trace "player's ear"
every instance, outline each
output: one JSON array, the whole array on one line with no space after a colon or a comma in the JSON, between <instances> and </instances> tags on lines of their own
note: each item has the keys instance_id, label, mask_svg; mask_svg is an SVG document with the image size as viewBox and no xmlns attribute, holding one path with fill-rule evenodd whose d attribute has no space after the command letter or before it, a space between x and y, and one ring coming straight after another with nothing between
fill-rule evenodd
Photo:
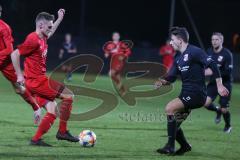
<instances>
[{"instance_id":1,"label":"player's ear","mask_svg":"<svg viewBox=\"0 0 240 160\"><path fill-rule=\"evenodd\" d=\"M39 22L38 25L41 30L43 27L43 22Z\"/></svg>"}]
</instances>

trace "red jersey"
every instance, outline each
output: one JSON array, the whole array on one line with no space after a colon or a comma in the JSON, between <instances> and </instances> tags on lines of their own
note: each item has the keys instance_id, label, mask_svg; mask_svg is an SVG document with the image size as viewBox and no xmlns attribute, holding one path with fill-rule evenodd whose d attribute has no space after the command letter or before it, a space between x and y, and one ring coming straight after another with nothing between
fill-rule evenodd
<instances>
[{"instance_id":1,"label":"red jersey","mask_svg":"<svg viewBox=\"0 0 240 160\"><path fill-rule=\"evenodd\" d=\"M3 60L13 52L13 48L12 44L13 42L12 31L9 25L7 24L2 20L0 20L0 60Z\"/></svg>"},{"instance_id":2,"label":"red jersey","mask_svg":"<svg viewBox=\"0 0 240 160\"><path fill-rule=\"evenodd\" d=\"M166 69L170 69L174 61L175 50L173 48L170 44L167 44L163 46L160 48L160 54L163 58L163 64L168 68Z\"/></svg>"},{"instance_id":3,"label":"red jersey","mask_svg":"<svg viewBox=\"0 0 240 160\"><path fill-rule=\"evenodd\" d=\"M45 75L46 71L46 61L48 45L47 44L47 37L41 38L38 36L36 32L31 32L33 33L30 33L22 44L18 46L19 54L25 56L24 69L24 76L27 78L36 78L42 75Z\"/></svg>"},{"instance_id":4,"label":"red jersey","mask_svg":"<svg viewBox=\"0 0 240 160\"><path fill-rule=\"evenodd\" d=\"M175 53L174 49L173 48L170 44L167 44L165 45L160 48L160 55L164 56L165 55L169 55L173 57L174 57Z\"/></svg>"},{"instance_id":5,"label":"red jersey","mask_svg":"<svg viewBox=\"0 0 240 160\"><path fill-rule=\"evenodd\" d=\"M111 56L116 54L120 54L125 56L128 57L130 56L131 52L131 50L128 44L123 41L118 42L117 44L112 41L110 41L106 43L103 49L105 53L107 53L111 55Z\"/></svg>"}]
</instances>

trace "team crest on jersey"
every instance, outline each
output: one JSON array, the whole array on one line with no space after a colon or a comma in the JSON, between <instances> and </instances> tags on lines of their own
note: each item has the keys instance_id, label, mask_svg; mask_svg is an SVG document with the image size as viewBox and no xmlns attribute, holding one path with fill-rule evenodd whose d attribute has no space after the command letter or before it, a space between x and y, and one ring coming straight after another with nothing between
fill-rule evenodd
<instances>
[{"instance_id":1,"label":"team crest on jersey","mask_svg":"<svg viewBox=\"0 0 240 160\"><path fill-rule=\"evenodd\" d=\"M223 56L218 56L218 60L220 63L223 59Z\"/></svg>"},{"instance_id":2,"label":"team crest on jersey","mask_svg":"<svg viewBox=\"0 0 240 160\"><path fill-rule=\"evenodd\" d=\"M188 61L188 54L185 54L184 57L183 61L184 59L184 61Z\"/></svg>"}]
</instances>

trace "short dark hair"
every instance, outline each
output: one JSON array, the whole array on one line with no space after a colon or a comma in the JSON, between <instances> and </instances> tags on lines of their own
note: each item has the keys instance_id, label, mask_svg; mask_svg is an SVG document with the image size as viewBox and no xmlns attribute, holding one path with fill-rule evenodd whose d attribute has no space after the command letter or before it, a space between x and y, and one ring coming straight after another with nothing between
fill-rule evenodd
<instances>
[{"instance_id":1,"label":"short dark hair","mask_svg":"<svg viewBox=\"0 0 240 160\"><path fill-rule=\"evenodd\" d=\"M54 15L50 14L46 12L42 12L38 14L35 20L36 23L41 20L54 21L55 18Z\"/></svg>"},{"instance_id":2,"label":"short dark hair","mask_svg":"<svg viewBox=\"0 0 240 160\"><path fill-rule=\"evenodd\" d=\"M224 37L222 33L220 32L213 32L212 35L213 37L215 35L221 38L223 43L224 40Z\"/></svg>"},{"instance_id":3,"label":"short dark hair","mask_svg":"<svg viewBox=\"0 0 240 160\"><path fill-rule=\"evenodd\" d=\"M115 31L111 34L113 35L115 34L119 34L119 35L121 34L117 31Z\"/></svg>"},{"instance_id":4,"label":"short dark hair","mask_svg":"<svg viewBox=\"0 0 240 160\"><path fill-rule=\"evenodd\" d=\"M184 42L188 43L189 39L189 34L186 28L184 27L174 27L170 28L170 35L174 35L179 38L183 39Z\"/></svg>"}]
</instances>

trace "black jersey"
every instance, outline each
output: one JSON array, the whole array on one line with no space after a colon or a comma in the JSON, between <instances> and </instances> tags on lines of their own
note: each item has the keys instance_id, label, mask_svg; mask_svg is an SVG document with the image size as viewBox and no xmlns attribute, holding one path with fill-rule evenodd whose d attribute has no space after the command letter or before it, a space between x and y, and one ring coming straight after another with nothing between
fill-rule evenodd
<instances>
[{"instance_id":1,"label":"black jersey","mask_svg":"<svg viewBox=\"0 0 240 160\"><path fill-rule=\"evenodd\" d=\"M203 50L193 45L189 44L184 52L177 57L176 56L174 64L173 66L170 70L166 78L167 81L172 82L176 80L178 74L181 76L182 84L182 91L186 92L197 92L206 93L205 76L205 70L213 61Z\"/></svg>"},{"instance_id":2,"label":"black jersey","mask_svg":"<svg viewBox=\"0 0 240 160\"><path fill-rule=\"evenodd\" d=\"M233 59L232 54L228 49L224 48L222 48L222 49L219 53L215 53L213 49L214 48L209 48L207 51L208 56L216 62L218 67L220 71L223 82L224 83L228 82L232 82L233 78L232 74L233 66ZM210 79L211 83L214 83L215 81L213 77L211 75Z\"/></svg>"}]
</instances>

